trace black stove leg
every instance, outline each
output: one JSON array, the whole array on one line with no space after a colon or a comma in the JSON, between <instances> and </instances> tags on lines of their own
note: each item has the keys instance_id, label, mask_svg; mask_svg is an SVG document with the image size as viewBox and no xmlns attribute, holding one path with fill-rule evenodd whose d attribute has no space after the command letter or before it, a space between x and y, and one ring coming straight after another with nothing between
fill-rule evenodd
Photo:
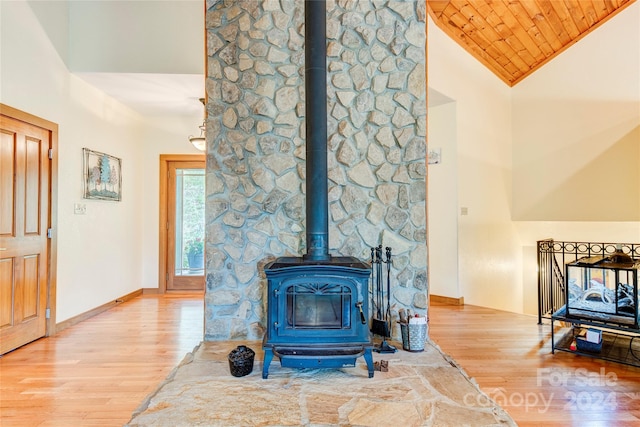
<instances>
[{"instance_id":1,"label":"black stove leg","mask_svg":"<svg viewBox=\"0 0 640 427\"><path fill-rule=\"evenodd\" d=\"M363 356L366 362L368 371L368 377L373 379L374 375L374 364L372 354L372 349L370 348L366 348Z\"/></svg>"},{"instance_id":2,"label":"black stove leg","mask_svg":"<svg viewBox=\"0 0 640 427\"><path fill-rule=\"evenodd\" d=\"M263 380L268 378L268 373L270 364L274 356L273 351L271 348L265 348L264 351L264 358L263 365L262 376Z\"/></svg>"}]
</instances>

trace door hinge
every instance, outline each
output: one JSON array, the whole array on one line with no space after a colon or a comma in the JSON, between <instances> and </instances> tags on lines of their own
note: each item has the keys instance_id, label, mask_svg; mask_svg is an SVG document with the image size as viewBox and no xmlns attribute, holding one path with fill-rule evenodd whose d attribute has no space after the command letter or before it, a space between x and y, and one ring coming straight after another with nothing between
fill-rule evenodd
<instances>
[{"instance_id":1,"label":"door hinge","mask_svg":"<svg viewBox=\"0 0 640 427\"><path fill-rule=\"evenodd\" d=\"M47 230L47 238L51 239L52 237L52 229L50 228L48 229Z\"/></svg>"},{"instance_id":2,"label":"door hinge","mask_svg":"<svg viewBox=\"0 0 640 427\"><path fill-rule=\"evenodd\" d=\"M48 151L48 157L51 161L53 158L53 149L50 148Z\"/></svg>"},{"instance_id":3,"label":"door hinge","mask_svg":"<svg viewBox=\"0 0 640 427\"><path fill-rule=\"evenodd\" d=\"M51 311L50 308L46 308L45 313L45 317L46 319L50 319L51 315Z\"/></svg>"},{"instance_id":4,"label":"door hinge","mask_svg":"<svg viewBox=\"0 0 640 427\"><path fill-rule=\"evenodd\" d=\"M166 282L170 281L169 280L169 275L167 272L166 277Z\"/></svg>"}]
</instances>

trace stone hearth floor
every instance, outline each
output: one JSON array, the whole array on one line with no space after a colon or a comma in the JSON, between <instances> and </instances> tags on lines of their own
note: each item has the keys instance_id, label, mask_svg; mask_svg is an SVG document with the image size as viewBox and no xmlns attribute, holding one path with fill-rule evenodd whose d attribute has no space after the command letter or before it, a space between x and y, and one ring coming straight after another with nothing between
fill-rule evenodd
<instances>
[{"instance_id":1,"label":"stone hearth floor","mask_svg":"<svg viewBox=\"0 0 640 427\"><path fill-rule=\"evenodd\" d=\"M318 426L369 426L402 427L425 426L516 426L515 422L479 389L476 384L446 355L435 345L427 342L424 352L416 353L404 351L399 343L393 343L399 350L392 354L374 354L374 361L387 360L388 372L375 371L375 377L369 379L364 358L359 358L356 367L337 369L294 369L281 367L276 357L270 365L269 378L265 380L261 375L263 350L260 342L203 342L187 355L155 392L148 397L135 412L127 426ZM231 375L227 356L237 345L246 345L256 352L253 370L248 376L236 377Z\"/></svg>"}]
</instances>

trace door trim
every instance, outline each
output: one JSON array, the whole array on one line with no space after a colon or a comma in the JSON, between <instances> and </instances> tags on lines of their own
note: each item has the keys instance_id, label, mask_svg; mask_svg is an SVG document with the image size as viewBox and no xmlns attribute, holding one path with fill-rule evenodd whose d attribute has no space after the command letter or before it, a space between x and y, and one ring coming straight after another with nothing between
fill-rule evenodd
<instances>
[{"instance_id":1,"label":"door trim","mask_svg":"<svg viewBox=\"0 0 640 427\"><path fill-rule=\"evenodd\" d=\"M168 166L169 162L207 161L205 154L186 154L182 155L176 154L160 154L160 176L159 215L159 247L158 270L158 294L164 294L167 292L166 285L166 279L168 272L167 260L168 236L168 214L167 210L168 190Z\"/></svg>"},{"instance_id":2,"label":"door trim","mask_svg":"<svg viewBox=\"0 0 640 427\"><path fill-rule=\"evenodd\" d=\"M58 203L58 124L4 104L0 103L0 114L9 118L23 122L47 130L50 136L50 149L52 153L49 170L49 222L48 226L52 231L52 236L48 240L48 257L47 298L47 307L49 311L49 316L46 320L46 329L45 336L52 336L56 334L57 270L57 215L58 211L57 207Z\"/></svg>"}]
</instances>

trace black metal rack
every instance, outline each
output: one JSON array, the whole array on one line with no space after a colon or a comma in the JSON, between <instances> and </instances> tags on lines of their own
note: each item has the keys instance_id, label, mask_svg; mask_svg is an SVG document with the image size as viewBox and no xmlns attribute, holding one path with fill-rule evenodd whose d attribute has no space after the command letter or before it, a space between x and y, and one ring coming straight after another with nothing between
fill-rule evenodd
<instances>
[{"instance_id":1,"label":"black metal rack","mask_svg":"<svg viewBox=\"0 0 640 427\"><path fill-rule=\"evenodd\" d=\"M577 319L573 317L567 317L564 307L552 315L551 320L551 333L552 353L558 350L572 353L584 356L602 359L633 366L640 367L640 329L636 329L622 326L584 319ZM598 352L583 351L576 348L572 348L572 344L581 330L588 327L594 328L602 331L602 349ZM554 323L558 321L570 323L571 327L556 341L556 337Z\"/></svg>"}]
</instances>

